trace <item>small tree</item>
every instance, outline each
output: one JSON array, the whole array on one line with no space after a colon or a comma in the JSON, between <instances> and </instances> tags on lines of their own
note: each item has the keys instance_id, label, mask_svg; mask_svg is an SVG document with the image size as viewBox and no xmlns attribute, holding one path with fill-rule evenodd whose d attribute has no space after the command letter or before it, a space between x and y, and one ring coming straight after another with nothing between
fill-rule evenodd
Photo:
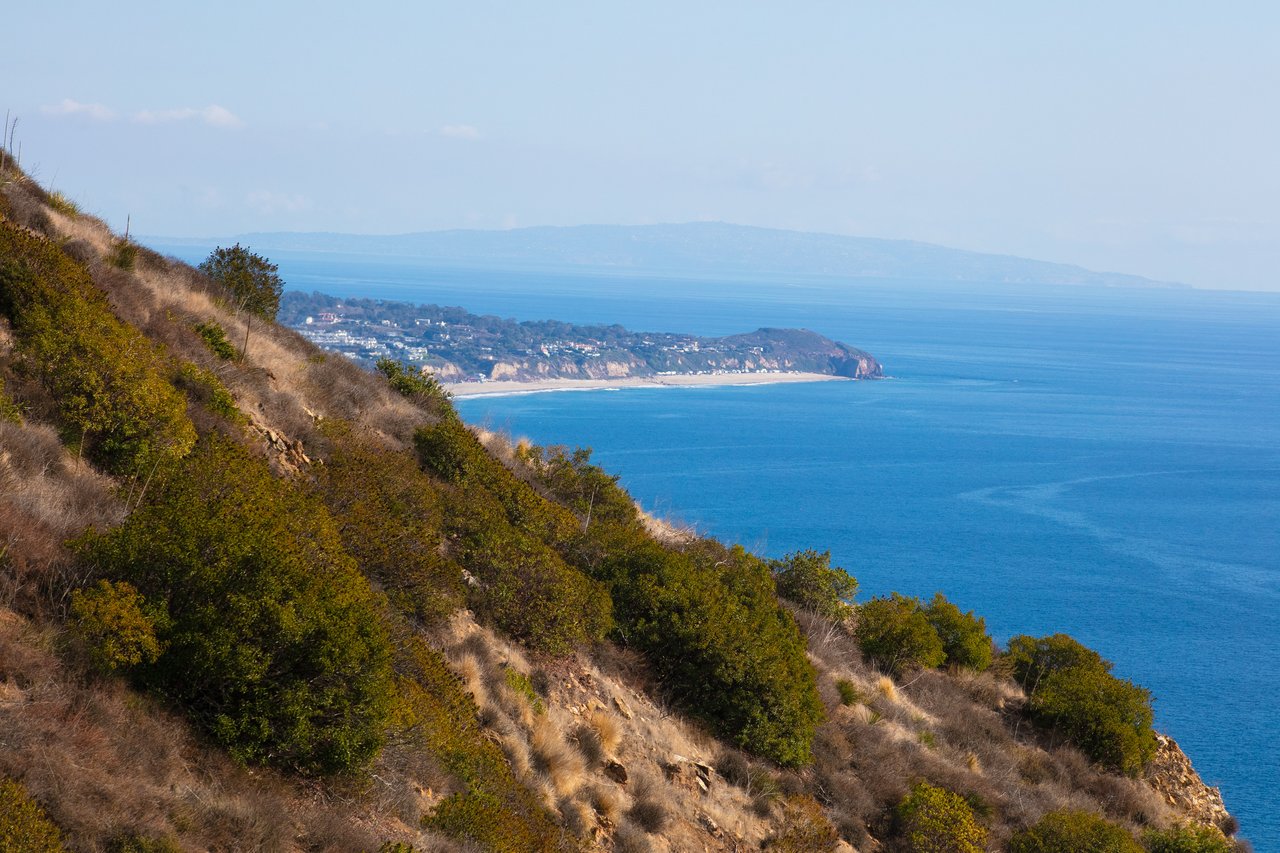
<instances>
[{"instance_id":1,"label":"small tree","mask_svg":"<svg viewBox=\"0 0 1280 853\"><path fill-rule=\"evenodd\" d=\"M947 663L981 672L990 666L992 659L992 638L987 634L984 618L974 616L973 612L964 613L939 592L924 611L926 617L941 639Z\"/></svg>"},{"instance_id":2,"label":"small tree","mask_svg":"<svg viewBox=\"0 0 1280 853\"><path fill-rule=\"evenodd\" d=\"M217 247L199 267L200 271L224 289L229 300L238 312L244 315L246 324L245 339L241 352L242 358L247 348L252 321L254 316L272 322L278 314L284 283L278 275L278 266L236 243L232 248Z\"/></svg>"},{"instance_id":3,"label":"small tree","mask_svg":"<svg viewBox=\"0 0 1280 853\"><path fill-rule=\"evenodd\" d=\"M856 636L863 653L879 668L896 676L914 668L934 668L945 662L945 652L937 632L929 622L916 599L893 593L889 598L873 598L859 608Z\"/></svg>"},{"instance_id":4,"label":"small tree","mask_svg":"<svg viewBox=\"0 0 1280 853\"><path fill-rule=\"evenodd\" d=\"M770 561L770 568L774 576L778 595L833 621L841 621L852 613L852 601L857 589L857 581L842 569L830 565L830 551L820 553L814 550L794 552L781 560Z\"/></svg>"}]
</instances>

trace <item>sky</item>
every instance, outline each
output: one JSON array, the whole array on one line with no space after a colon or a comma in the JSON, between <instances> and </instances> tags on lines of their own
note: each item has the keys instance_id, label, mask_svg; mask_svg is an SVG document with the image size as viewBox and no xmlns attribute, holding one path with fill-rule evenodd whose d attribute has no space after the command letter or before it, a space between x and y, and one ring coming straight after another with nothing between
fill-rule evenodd
<instances>
[{"instance_id":1,"label":"sky","mask_svg":"<svg viewBox=\"0 0 1280 853\"><path fill-rule=\"evenodd\" d=\"M52 0L7 8L0 67L0 109L15 115L24 168L113 225L159 237L219 237L254 231L394 233L453 228L714 221L863 236L910 239L1222 288L1280 291L1280 4L1268 2L916 2L752 2L365 2L102 3Z\"/></svg>"}]
</instances>

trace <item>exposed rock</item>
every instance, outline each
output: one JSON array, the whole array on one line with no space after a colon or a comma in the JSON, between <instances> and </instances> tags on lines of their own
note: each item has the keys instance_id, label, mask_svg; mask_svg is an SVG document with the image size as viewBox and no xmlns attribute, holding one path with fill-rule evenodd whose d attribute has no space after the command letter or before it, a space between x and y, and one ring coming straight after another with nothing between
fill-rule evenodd
<instances>
[{"instance_id":1,"label":"exposed rock","mask_svg":"<svg viewBox=\"0 0 1280 853\"><path fill-rule=\"evenodd\" d=\"M1193 767L1190 760L1173 739L1157 732L1157 750L1145 773L1145 780L1169 805L1185 814L1194 821L1226 829L1234 827L1234 820L1227 811L1219 789L1206 784Z\"/></svg>"},{"instance_id":2,"label":"exposed rock","mask_svg":"<svg viewBox=\"0 0 1280 853\"><path fill-rule=\"evenodd\" d=\"M604 765L603 772L611 779L620 784L626 784L628 780L628 773L626 767L615 760L610 760Z\"/></svg>"},{"instance_id":3,"label":"exposed rock","mask_svg":"<svg viewBox=\"0 0 1280 853\"><path fill-rule=\"evenodd\" d=\"M633 720L633 713L623 700L618 696L613 697L613 702L617 710L626 720Z\"/></svg>"}]
</instances>

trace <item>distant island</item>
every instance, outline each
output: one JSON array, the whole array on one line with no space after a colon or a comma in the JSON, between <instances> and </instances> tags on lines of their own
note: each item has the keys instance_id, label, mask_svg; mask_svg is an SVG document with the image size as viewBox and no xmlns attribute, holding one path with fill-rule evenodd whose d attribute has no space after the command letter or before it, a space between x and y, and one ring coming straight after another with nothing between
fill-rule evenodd
<instances>
[{"instance_id":1,"label":"distant island","mask_svg":"<svg viewBox=\"0 0 1280 853\"><path fill-rule=\"evenodd\" d=\"M584 326L551 320L519 322L490 315L475 315L461 308L368 299L344 299L317 293L287 292L282 299L279 320L322 347L370 365L383 357L430 369L439 380L466 391L486 390L487 383L505 383L501 390L517 390L511 383L544 383L547 388L594 387L603 384L721 384L830 378L869 379L882 377L882 367L872 355L808 330L766 328L747 333L715 338L665 332L633 332L618 325Z\"/></svg>"},{"instance_id":2,"label":"distant island","mask_svg":"<svg viewBox=\"0 0 1280 853\"><path fill-rule=\"evenodd\" d=\"M1078 266L961 250L922 242L791 231L712 222L634 226L589 225L565 227L535 227L506 230L455 230L387 235L273 232L238 235L235 239L266 252L321 252L410 257L441 265L492 268L539 268L637 274L711 276L730 275L758 278L862 278L1040 285L1075 285L1113 287L1188 287L1127 274L1092 271ZM213 246L209 240L157 239L166 246Z\"/></svg>"}]
</instances>

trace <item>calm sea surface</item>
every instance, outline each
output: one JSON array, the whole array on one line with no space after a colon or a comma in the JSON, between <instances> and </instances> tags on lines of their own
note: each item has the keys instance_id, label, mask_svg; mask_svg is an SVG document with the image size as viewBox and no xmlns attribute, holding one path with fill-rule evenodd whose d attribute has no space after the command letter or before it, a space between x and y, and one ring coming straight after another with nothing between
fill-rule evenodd
<instances>
[{"instance_id":1,"label":"calm sea surface","mask_svg":"<svg viewBox=\"0 0 1280 853\"><path fill-rule=\"evenodd\" d=\"M861 583L860 598L895 590L924 597L938 591L985 616L995 637L1067 631L1116 663L1116 672L1154 691L1158 727L1176 737L1207 781L1222 786L1227 804L1259 851L1280 850L1280 747L1274 731L1280 690L1280 296L1241 293L1115 290L857 281L748 282L427 268L386 259L278 255L291 289L449 304L509 317L623 324L634 329L720 334L771 326L803 326L868 350L881 360L892 380L732 388L545 393L458 401L463 417L545 443L586 446L646 507L771 557L804 547L826 550Z\"/></svg>"}]
</instances>

